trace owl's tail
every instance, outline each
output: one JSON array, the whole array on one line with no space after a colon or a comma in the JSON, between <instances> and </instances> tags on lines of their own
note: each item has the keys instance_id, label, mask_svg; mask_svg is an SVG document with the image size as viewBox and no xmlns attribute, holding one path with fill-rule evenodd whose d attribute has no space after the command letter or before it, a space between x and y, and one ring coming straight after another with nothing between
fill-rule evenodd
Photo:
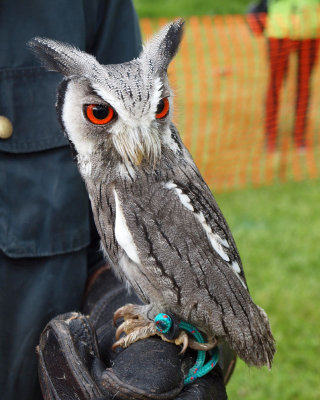
<instances>
[{"instance_id":1,"label":"owl's tail","mask_svg":"<svg viewBox=\"0 0 320 400\"><path fill-rule=\"evenodd\" d=\"M253 365L259 367L267 365L269 369L271 368L274 355L276 350L275 345L275 341L271 331L269 321L267 315L264 310L252 302L250 306L248 318L250 324L241 327L241 335L236 334L234 337L232 334L228 338L229 346L249 365Z\"/></svg>"}]
</instances>

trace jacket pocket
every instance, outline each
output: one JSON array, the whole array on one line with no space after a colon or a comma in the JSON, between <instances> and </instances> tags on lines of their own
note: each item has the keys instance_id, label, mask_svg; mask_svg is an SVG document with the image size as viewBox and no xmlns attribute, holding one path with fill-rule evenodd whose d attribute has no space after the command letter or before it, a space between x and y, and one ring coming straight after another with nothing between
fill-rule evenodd
<instances>
[{"instance_id":1,"label":"jacket pocket","mask_svg":"<svg viewBox=\"0 0 320 400\"><path fill-rule=\"evenodd\" d=\"M34 257L49 256L78 250L87 246L90 241L89 214L89 202L85 186L72 159L69 147L62 147L54 149L24 154L18 154L0 153L0 247L7 256L15 258L22 257Z\"/></svg>"},{"instance_id":2,"label":"jacket pocket","mask_svg":"<svg viewBox=\"0 0 320 400\"><path fill-rule=\"evenodd\" d=\"M0 69L0 114L6 116L11 122L13 126L13 135L8 139L4 140L0 140L0 151L15 153L26 153L44 150L67 145L67 140L61 131L57 118L55 108L56 89L61 79L61 75L51 72L47 72L41 67L24 67L26 68Z\"/></svg>"}]
</instances>

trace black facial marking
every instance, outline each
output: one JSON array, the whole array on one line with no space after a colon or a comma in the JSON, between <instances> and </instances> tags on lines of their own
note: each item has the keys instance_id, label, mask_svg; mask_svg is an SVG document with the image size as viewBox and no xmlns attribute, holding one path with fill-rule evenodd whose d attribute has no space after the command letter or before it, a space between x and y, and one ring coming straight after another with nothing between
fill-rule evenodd
<instances>
[{"instance_id":1,"label":"black facial marking","mask_svg":"<svg viewBox=\"0 0 320 400\"><path fill-rule=\"evenodd\" d=\"M76 163L77 159L78 153L75 147L73 142L68 138L68 139L70 146L71 151L73 159L73 161L75 161Z\"/></svg>"},{"instance_id":2,"label":"black facial marking","mask_svg":"<svg viewBox=\"0 0 320 400\"><path fill-rule=\"evenodd\" d=\"M60 84L57 90L56 106L56 110L58 118L58 120L63 131L65 132L65 129L62 118L62 111L65 95L70 79L64 79Z\"/></svg>"},{"instance_id":3,"label":"black facial marking","mask_svg":"<svg viewBox=\"0 0 320 400\"><path fill-rule=\"evenodd\" d=\"M62 116L62 112L64 100L67 88L70 81L70 79L64 79L60 84L57 91L56 106L56 110L58 118L59 123L63 131L69 142L73 159L75 162L77 159L78 153L72 141L71 141L66 133L66 130L63 121Z\"/></svg>"}]
</instances>

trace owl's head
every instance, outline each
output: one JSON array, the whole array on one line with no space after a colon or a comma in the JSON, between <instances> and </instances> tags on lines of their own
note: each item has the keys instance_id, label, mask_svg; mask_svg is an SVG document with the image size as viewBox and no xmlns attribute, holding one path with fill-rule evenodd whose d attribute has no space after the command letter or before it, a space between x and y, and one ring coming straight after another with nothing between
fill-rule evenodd
<instances>
[{"instance_id":1,"label":"owl's head","mask_svg":"<svg viewBox=\"0 0 320 400\"><path fill-rule=\"evenodd\" d=\"M59 118L65 132L76 151L79 164L84 163L90 164L90 168L82 168L82 174L90 173L92 165L87 161L97 157L97 153L129 168L138 168L143 164L155 165L160 158L163 146L170 145L170 125L172 114L172 95L167 76L168 65L176 53L183 33L183 20L177 20L167 25L147 42L138 58L122 64L101 65L94 57L67 44L44 38L35 38L30 41L29 45L47 69L63 74L65 78L59 88L57 100L57 109Z\"/></svg>"}]
</instances>

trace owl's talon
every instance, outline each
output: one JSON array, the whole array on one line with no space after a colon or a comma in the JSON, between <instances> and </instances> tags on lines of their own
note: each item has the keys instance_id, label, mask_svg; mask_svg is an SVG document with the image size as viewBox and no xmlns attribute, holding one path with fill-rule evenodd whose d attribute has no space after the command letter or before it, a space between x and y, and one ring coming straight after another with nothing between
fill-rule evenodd
<instances>
[{"instance_id":1,"label":"owl's talon","mask_svg":"<svg viewBox=\"0 0 320 400\"><path fill-rule=\"evenodd\" d=\"M112 345L112 350L114 350L118 347L126 348L131 344L139 340L147 338L156 334L156 329L154 323L144 318L143 316L144 314L142 309L141 311L142 306L132 304L128 304L122 307L121 307L115 311L113 318L114 324L121 318L125 319L117 328L115 334L116 342ZM125 334L125 336L121 337L122 334Z\"/></svg>"},{"instance_id":2,"label":"owl's talon","mask_svg":"<svg viewBox=\"0 0 320 400\"><path fill-rule=\"evenodd\" d=\"M184 354L187 349L189 345L189 338L186 332L185 331L181 331L178 337L175 341L175 344L179 345L182 344L182 348L178 355L180 355Z\"/></svg>"},{"instance_id":3,"label":"owl's talon","mask_svg":"<svg viewBox=\"0 0 320 400\"><path fill-rule=\"evenodd\" d=\"M117 341L119 340L122 333L128 334L129 333L128 330L130 323L131 323L135 320L127 320L120 324L118 328L117 328L115 333L115 337Z\"/></svg>"},{"instance_id":4,"label":"owl's talon","mask_svg":"<svg viewBox=\"0 0 320 400\"><path fill-rule=\"evenodd\" d=\"M145 327L145 326L149 324L150 323L141 319L129 319L127 320L126 320L118 327L116 331L115 336L117 340L119 339L122 333L124 333L128 335L135 331Z\"/></svg>"},{"instance_id":5,"label":"owl's talon","mask_svg":"<svg viewBox=\"0 0 320 400\"><path fill-rule=\"evenodd\" d=\"M129 320L121 324L116 333L116 337L118 340L113 344L112 349L113 350L120 346L126 348L133 343L139 340L145 339L156 334L156 329L153 322L141 321ZM126 336L120 338L121 333L126 333Z\"/></svg>"},{"instance_id":6,"label":"owl's talon","mask_svg":"<svg viewBox=\"0 0 320 400\"><path fill-rule=\"evenodd\" d=\"M117 322L121 317L122 319L121 311L120 311L121 309L120 308L114 313L113 318L113 326L117 326Z\"/></svg>"},{"instance_id":7,"label":"owl's talon","mask_svg":"<svg viewBox=\"0 0 320 400\"><path fill-rule=\"evenodd\" d=\"M116 329L115 336L116 340L118 341L120 338L121 334L125 332L124 325L123 327L124 323L123 323Z\"/></svg>"},{"instance_id":8,"label":"owl's talon","mask_svg":"<svg viewBox=\"0 0 320 400\"><path fill-rule=\"evenodd\" d=\"M114 351L119 347L122 347L122 340L120 340L122 339L118 340L113 344L111 348L113 352Z\"/></svg>"},{"instance_id":9,"label":"owl's talon","mask_svg":"<svg viewBox=\"0 0 320 400\"><path fill-rule=\"evenodd\" d=\"M190 338L189 341L189 347L194 350L199 350L206 351L211 350L215 347L216 347L218 343L217 339L213 339L215 340L212 342L204 343L200 343Z\"/></svg>"},{"instance_id":10,"label":"owl's talon","mask_svg":"<svg viewBox=\"0 0 320 400\"><path fill-rule=\"evenodd\" d=\"M137 312L137 306L136 306L132 304L127 304L123 306L116 310L113 316L113 325L116 326L117 326L117 321L121 318L123 318L125 320L133 319L137 319L141 318Z\"/></svg>"}]
</instances>

